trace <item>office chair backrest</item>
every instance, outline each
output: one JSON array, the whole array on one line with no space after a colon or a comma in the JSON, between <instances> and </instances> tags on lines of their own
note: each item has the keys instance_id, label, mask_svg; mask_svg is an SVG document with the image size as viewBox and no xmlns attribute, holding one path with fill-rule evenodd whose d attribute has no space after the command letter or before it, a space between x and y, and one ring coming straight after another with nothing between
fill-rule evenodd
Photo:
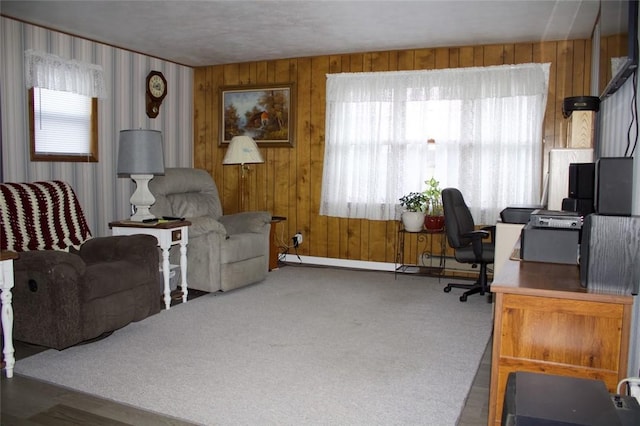
<instances>
[{"instance_id":1,"label":"office chair backrest","mask_svg":"<svg viewBox=\"0 0 640 426\"><path fill-rule=\"evenodd\" d=\"M456 249L468 246L473 241L469 238L463 238L462 235L474 231L475 227L474 221L470 211L464 200L463 196L459 190L455 188L446 188L441 192L445 219L445 229L449 243L452 248Z\"/></svg>"}]
</instances>

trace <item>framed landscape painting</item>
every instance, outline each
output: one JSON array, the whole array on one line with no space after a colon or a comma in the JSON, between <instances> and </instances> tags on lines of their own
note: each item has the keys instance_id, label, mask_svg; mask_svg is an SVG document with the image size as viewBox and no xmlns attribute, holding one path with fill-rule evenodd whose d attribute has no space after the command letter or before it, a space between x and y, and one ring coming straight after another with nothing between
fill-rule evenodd
<instances>
[{"instance_id":1,"label":"framed landscape painting","mask_svg":"<svg viewBox=\"0 0 640 426\"><path fill-rule=\"evenodd\" d=\"M293 148L294 124L295 120L293 114L294 96L293 83L279 84L244 86L227 86L220 89L221 108L220 139L220 145L228 145L234 136L246 135L252 137L259 146L268 147L284 146Z\"/></svg>"}]
</instances>

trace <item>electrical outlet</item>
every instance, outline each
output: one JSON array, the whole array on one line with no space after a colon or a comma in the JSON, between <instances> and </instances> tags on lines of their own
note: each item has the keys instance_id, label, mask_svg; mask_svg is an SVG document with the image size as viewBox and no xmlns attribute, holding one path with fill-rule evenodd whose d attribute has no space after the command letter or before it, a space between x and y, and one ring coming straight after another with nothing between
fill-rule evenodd
<instances>
[{"instance_id":1,"label":"electrical outlet","mask_svg":"<svg viewBox=\"0 0 640 426\"><path fill-rule=\"evenodd\" d=\"M294 247L298 247L303 241L303 237L301 233L299 232L295 234L293 238L294 243Z\"/></svg>"}]
</instances>

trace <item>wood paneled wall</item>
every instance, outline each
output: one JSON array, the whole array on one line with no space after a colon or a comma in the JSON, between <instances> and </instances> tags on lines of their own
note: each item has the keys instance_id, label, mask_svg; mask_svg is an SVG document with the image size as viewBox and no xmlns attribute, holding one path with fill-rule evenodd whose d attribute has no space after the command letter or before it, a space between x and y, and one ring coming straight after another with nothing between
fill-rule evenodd
<instances>
[{"instance_id":1,"label":"wood paneled wall","mask_svg":"<svg viewBox=\"0 0 640 426\"><path fill-rule=\"evenodd\" d=\"M266 163L251 166L249 181L250 200L248 210L269 210L275 215L287 216L287 220L277 225L276 232L287 241L299 230L305 238L297 253L302 255L368 261L394 262L397 224L393 221L352 220L318 215L323 168L325 120L325 93L326 73L436 69L526 63L551 63L549 95L544 126L544 154L551 148L562 147L566 144L567 121L562 117L562 102L565 97L589 94L590 80L591 40L575 40L554 42L505 44L447 48L433 48L334 55L263 61L196 68L194 76L194 166L209 171L217 183L225 213L238 212L239 166L221 166L225 149L218 146L221 111L219 93L220 86L294 82L296 89L295 117L296 121L295 147L291 148L260 148ZM415 259L415 249L405 257Z\"/></svg>"}]
</instances>

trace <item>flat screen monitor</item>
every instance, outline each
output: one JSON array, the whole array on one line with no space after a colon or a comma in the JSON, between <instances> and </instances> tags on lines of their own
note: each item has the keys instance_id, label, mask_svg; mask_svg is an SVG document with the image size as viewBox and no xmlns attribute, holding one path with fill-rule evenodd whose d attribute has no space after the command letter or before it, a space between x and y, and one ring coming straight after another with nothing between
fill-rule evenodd
<instances>
[{"instance_id":1,"label":"flat screen monitor","mask_svg":"<svg viewBox=\"0 0 640 426\"><path fill-rule=\"evenodd\" d=\"M638 0L623 1L617 0L600 1L601 6L599 18L600 38L599 88L600 92L600 99L602 100L616 92L633 73L638 66Z\"/></svg>"}]
</instances>

